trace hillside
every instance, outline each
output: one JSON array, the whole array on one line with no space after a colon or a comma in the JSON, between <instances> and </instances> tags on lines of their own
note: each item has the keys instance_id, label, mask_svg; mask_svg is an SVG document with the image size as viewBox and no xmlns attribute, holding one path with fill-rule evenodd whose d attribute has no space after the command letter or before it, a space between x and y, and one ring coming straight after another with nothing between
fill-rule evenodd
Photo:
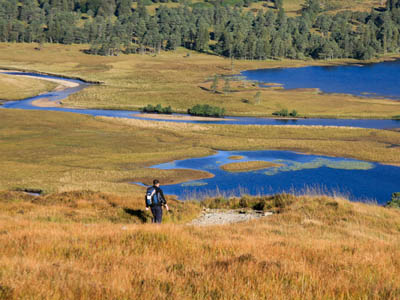
<instances>
[{"instance_id":1,"label":"hillside","mask_svg":"<svg viewBox=\"0 0 400 300\"><path fill-rule=\"evenodd\" d=\"M244 198L233 201L232 205L246 206L251 202L264 204L264 209L275 211L274 215L254 221L223 226L199 227L172 224L160 226L140 225L145 214L140 203L126 197L90 192L75 192L36 197L19 193L1 192L0 197L0 295L2 299L185 299L310 299L344 298L349 299L371 298L376 299L398 299L400 288L398 280L400 260L399 246L400 212L396 210L321 196L281 196L266 198ZM196 203L179 204L170 202L174 216L183 216L179 207L192 212L192 218L200 208ZM221 206L221 200L215 199L206 203L209 207Z\"/></svg>"},{"instance_id":2,"label":"hillside","mask_svg":"<svg viewBox=\"0 0 400 300\"><path fill-rule=\"evenodd\" d=\"M243 0L174 3L155 7L151 1L141 0L134 4L132 0L63 0L57 1L41 0L19 1L1 0L0 5L0 42L37 42L39 52L43 43L80 44L92 44L85 52L89 54L109 56L116 56L121 54L144 53L158 54L162 51L174 51L179 47L235 59L317 59L351 58L366 60L388 53L398 53L399 48L400 8L400 0L392 0L385 2L358 1L352 6L340 0L334 1L308 0L303 2L275 0L274 2Z\"/></svg>"}]
</instances>

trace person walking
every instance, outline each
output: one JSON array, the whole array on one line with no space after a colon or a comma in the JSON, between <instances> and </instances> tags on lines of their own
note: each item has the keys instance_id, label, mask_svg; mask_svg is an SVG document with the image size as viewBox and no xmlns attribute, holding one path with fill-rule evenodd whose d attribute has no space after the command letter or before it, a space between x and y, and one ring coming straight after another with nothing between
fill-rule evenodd
<instances>
[{"instance_id":1,"label":"person walking","mask_svg":"<svg viewBox=\"0 0 400 300\"><path fill-rule=\"evenodd\" d=\"M152 209L151 210L153 217L153 223L161 223L162 221L162 213L163 215L162 207L164 206L167 210L168 212L169 208L165 198L162 190L160 186L159 180L155 179L154 181L153 179L153 186L149 187L146 192L146 210Z\"/></svg>"}]
</instances>

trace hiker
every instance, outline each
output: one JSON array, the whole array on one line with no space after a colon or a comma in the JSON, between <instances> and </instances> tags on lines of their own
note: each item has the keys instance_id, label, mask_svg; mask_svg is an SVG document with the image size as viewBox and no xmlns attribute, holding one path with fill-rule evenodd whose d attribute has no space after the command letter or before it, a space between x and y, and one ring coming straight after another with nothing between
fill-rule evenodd
<instances>
[{"instance_id":1,"label":"hiker","mask_svg":"<svg viewBox=\"0 0 400 300\"><path fill-rule=\"evenodd\" d=\"M156 178L153 182L153 186L152 186L147 189L146 196L146 211L147 209L148 211L150 207L153 217L153 223L161 223L162 221L162 206L164 206L167 210L168 211L169 209L165 198L159 182Z\"/></svg>"}]
</instances>

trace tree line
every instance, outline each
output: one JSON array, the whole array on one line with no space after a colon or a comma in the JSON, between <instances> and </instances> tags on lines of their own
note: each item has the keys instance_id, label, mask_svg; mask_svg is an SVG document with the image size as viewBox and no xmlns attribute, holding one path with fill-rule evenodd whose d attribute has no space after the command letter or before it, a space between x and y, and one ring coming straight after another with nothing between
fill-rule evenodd
<instances>
[{"instance_id":1,"label":"tree line","mask_svg":"<svg viewBox=\"0 0 400 300\"><path fill-rule=\"evenodd\" d=\"M322 59L345 58L370 59L378 54L398 52L400 40L400 0L388 0L384 9L361 12L343 11L336 14L327 13L327 6L317 0L306 0L299 16L288 18L283 7L283 0L275 0L275 7L257 12L245 10L242 6L249 6L253 0L221 1L198 2L191 5L182 2L178 7L170 7L160 4L154 15L150 15L146 7L149 0L140 0L133 9L133 0L0 0L0 42L25 42L74 44L91 44L87 53L99 55L117 55L122 52L127 53L142 53L174 50L178 47L240 59L274 59L278 58L301 59ZM169 0L153 0L153 2L166 2Z\"/></svg>"}]
</instances>

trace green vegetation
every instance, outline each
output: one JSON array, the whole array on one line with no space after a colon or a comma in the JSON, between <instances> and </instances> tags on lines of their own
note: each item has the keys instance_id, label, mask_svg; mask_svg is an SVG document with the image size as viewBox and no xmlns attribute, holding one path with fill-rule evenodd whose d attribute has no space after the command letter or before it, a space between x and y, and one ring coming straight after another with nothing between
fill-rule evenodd
<instances>
[{"instance_id":1,"label":"green vegetation","mask_svg":"<svg viewBox=\"0 0 400 300\"><path fill-rule=\"evenodd\" d=\"M220 166L220 168L226 171L231 172L246 172L264 169L281 166L280 164L264 161L249 161L245 162L242 162L230 163Z\"/></svg>"},{"instance_id":2,"label":"green vegetation","mask_svg":"<svg viewBox=\"0 0 400 300\"><path fill-rule=\"evenodd\" d=\"M392 119L396 120L400 120L400 115L396 115L395 117L394 115Z\"/></svg>"},{"instance_id":3,"label":"green vegetation","mask_svg":"<svg viewBox=\"0 0 400 300\"><path fill-rule=\"evenodd\" d=\"M399 208L400 210L400 192L394 192L396 193L392 193L391 201L390 201L386 204L386 208L387 207Z\"/></svg>"},{"instance_id":4,"label":"green vegetation","mask_svg":"<svg viewBox=\"0 0 400 300\"><path fill-rule=\"evenodd\" d=\"M195 116L210 117L224 117L225 113L225 109L223 108L211 106L207 104L198 104L187 110L188 114Z\"/></svg>"},{"instance_id":5,"label":"green vegetation","mask_svg":"<svg viewBox=\"0 0 400 300\"><path fill-rule=\"evenodd\" d=\"M373 169L374 165L370 163L366 162L356 161L348 161L344 160L340 161L332 160L322 158L318 158L312 161L304 163L285 160L278 160L273 162L282 166L280 167L265 171L265 175L275 175L281 172L286 172L302 170L307 169L314 169L322 167L327 167L335 169L354 170L366 170Z\"/></svg>"},{"instance_id":6,"label":"green vegetation","mask_svg":"<svg viewBox=\"0 0 400 300\"><path fill-rule=\"evenodd\" d=\"M37 50L41 51L43 43L82 44L92 44L84 51L90 54L114 56L124 53L143 53L159 54L161 50L170 51L182 47L200 52L210 52L230 58L263 60L280 58L299 59L325 59L344 58L367 59L387 53L397 53L399 48L400 8L400 0L387 1L387 7L366 12L356 11L344 11L332 12L332 1L308 0L303 3L296 1L296 5L301 5L298 16L293 17L286 15L284 1L274 1L272 9L243 10L234 7L251 6L254 0L241 0L215 1L195 3L191 9L184 0L182 5L159 5L155 11L154 16L150 14L143 1L139 1L132 10L133 0L65 0L58 2L47 0L26 0L22 1L0 0L0 41L9 42L38 42Z\"/></svg>"},{"instance_id":7,"label":"green vegetation","mask_svg":"<svg viewBox=\"0 0 400 300\"><path fill-rule=\"evenodd\" d=\"M214 93L216 93L218 87L219 79L218 75L214 75L213 80L211 87L211 91Z\"/></svg>"},{"instance_id":8,"label":"green vegetation","mask_svg":"<svg viewBox=\"0 0 400 300\"><path fill-rule=\"evenodd\" d=\"M293 110L289 113L288 109L284 108L279 111L274 112L273 114L274 116L287 117L298 117L298 112L295 110Z\"/></svg>"},{"instance_id":9,"label":"green vegetation","mask_svg":"<svg viewBox=\"0 0 400 300\"><path fill-rule=\"evenodd\" d=\"M164 107L163 108L161 104L156 104L158 105L154 106L150 104L149 104L145 107L141 108L141 112L148 113L166 114L172 114L173 112L171 106Z\"/></svg>"}]
</instances>

